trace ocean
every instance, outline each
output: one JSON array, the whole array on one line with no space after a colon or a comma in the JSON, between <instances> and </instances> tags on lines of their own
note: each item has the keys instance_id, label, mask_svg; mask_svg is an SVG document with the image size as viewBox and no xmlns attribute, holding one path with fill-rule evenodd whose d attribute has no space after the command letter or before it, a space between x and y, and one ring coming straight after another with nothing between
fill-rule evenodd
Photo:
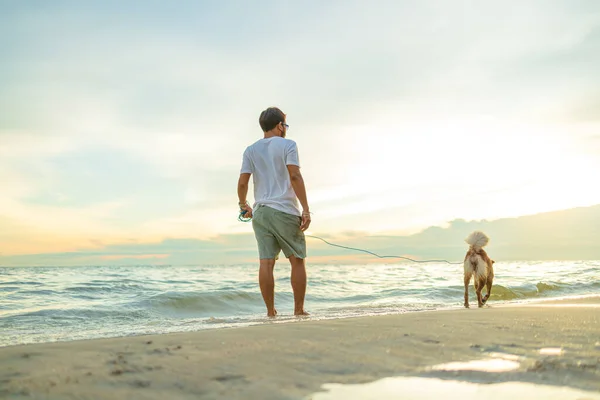
<instances>
[{"instance_id":1,"label":"ocean","mask_svg":"<svg viewBox=\"0 0 600 400\"><path fill-rule=\"evenodd\" d=\"M293 298L289 277L289 264L284 260L276 264L276 305L279 315L275 320L267 318L258 283L258 265L147 266L13 267L0 267L0 346L35 343L228 328L267 323L284 323L298 320L293 315ZM356 265L307 265L308 283L305 309L311 313L310 320L412 312L463 307L462 265L436 264L403 263ZM489 305L540 299L600 294L600 261L506 262L498 261L494 266L496 275ZM471 305L477 305L471 284Z\"/></svg>"}]
</instances>

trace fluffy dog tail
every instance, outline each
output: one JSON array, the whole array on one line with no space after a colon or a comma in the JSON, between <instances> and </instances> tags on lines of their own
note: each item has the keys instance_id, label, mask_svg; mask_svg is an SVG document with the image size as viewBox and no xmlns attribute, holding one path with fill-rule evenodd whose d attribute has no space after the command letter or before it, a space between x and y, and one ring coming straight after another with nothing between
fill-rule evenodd
<instances>
[{"instance_id":1,"label":"fluffy dog tail","mask_svg":"<svg viewBox=\"0 0 600 400\"><path fill-rule=\"evenodd\" d=\"M465 239L466 243L472 248L476 251L477 251L481 249L486 246L489 242L489 237L484 233L480 231L474 231Z\"/></svg>"}]
</instances>

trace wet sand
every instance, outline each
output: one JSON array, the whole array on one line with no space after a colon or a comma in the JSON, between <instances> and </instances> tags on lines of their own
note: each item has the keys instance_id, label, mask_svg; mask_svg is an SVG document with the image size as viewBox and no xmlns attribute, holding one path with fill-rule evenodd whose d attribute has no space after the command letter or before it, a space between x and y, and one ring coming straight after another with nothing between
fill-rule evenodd
<instances>
[{"instance_id":1,"label":"wet sand","mask_svg":"<svg viewBox=\"0 0 600 400\"><path fill-rule=\"evenodd\" d=\"M394 393L400 397L410 389L425 396L435 385L423 384L423 377L435 382L474 383L516 382L550 385L551 391L565 386L587 391L594 397L600 390L600 296L516 305L493 305L480 309L462 309L319 321L308 318L289 323L269 323L257 326L186 333L16 346L0 348L0 399L274 399L345 398L326 394L332 388L323 384L362 384L390 377L415 378L411 386L397 387Z\"/></svg>"}]
</instances>

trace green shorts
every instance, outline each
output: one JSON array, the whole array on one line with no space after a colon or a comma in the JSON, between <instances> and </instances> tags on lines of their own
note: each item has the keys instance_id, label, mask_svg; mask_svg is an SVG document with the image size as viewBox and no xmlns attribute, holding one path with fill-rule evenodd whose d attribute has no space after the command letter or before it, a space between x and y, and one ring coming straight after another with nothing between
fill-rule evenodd
<instances>
[{"instance_id":1,"label":"green shorts","mask_svg":"<svg viewBox=\"0 0 600 400\"><path fill-rule=\"evenodd\" d=\"M282 250L286 258L293 256L303 259L306 258L306 246L304 232L300 230L301 221L301 217L286 213L267 206L259 205L253 213L252 224L258 246L259 254L259 259L276 259Z\"/></svg>"}]
</instances>

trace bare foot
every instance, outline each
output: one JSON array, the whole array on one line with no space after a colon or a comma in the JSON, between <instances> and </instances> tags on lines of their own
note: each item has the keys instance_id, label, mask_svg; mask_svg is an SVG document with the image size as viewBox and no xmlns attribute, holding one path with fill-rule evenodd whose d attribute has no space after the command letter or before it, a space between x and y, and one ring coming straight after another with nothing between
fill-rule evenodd
<instances>
[{"instance_id":1,"label":"bare foot","mask_svg":"<svg viewBox=\"0 0 600 400\"><path fill-rule=\"evenodd\" d=\"M277 314L277 310L275 309L272 310L274 311L268 311L267 316L272 318L276 316Z\"/></svg>"},{"instance_id":2,"label":"bare foot","mask_svg":"<svg viewBox=\"0 0 600 400\"><path fill-rule=\"evenodd\" d=\"M296 316L307 316L311 315L307 312L303 310L299 310L301 311L295 311L294 314Z\"/></svg>"}]
</instances>

